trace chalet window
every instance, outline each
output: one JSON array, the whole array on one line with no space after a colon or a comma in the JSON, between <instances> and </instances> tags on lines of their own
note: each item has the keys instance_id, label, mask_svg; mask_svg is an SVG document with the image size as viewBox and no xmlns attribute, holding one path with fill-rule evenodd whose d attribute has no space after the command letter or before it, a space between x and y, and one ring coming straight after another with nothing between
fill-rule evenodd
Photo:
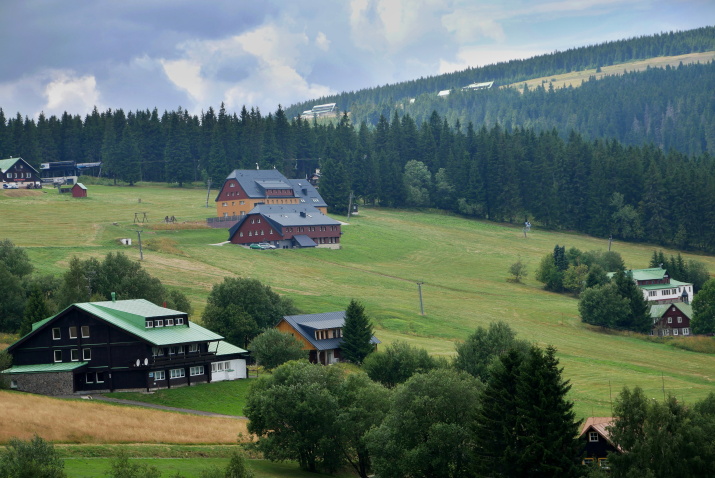
<instances>
[{"instance_id":1,"label":"chalet window","mask_svg":"<svg viewBox=\"0 0 715 478\"><path fill-rule=\"evenodd\" d=\"M79 359L79 350L77 349L72 349L71 352L71 361L78 361Z\"/></svg>"},{"instance_id":2,"label":"chalet window","mask_svg":"<svg viewBox=\"0 0 715 478\"><path fill-rule=\"evenodd\" d=\"M667 323L671 324L672 322L672 317L668 317Z\"/></svg>"},{"instance_id":3,"label":"chalet window","mask_svg":"<svg viewBox=\"0 0 715 478\"><path fill-rule=\"evenodd\" d=\"M671 309L671 311L675 312L676 308L673 306Z\"/></svg>"},{"instance_id":4,"label":"chalet window","mask_svg":"<svg viewBox=\"0 0 715 478\"><path fill-rule=\"evenodd\" d=\"M234 206L235 206L235 201L232 201L231 205Z\"/></svg>"},{"instance_id":5,"label":"chalet window","mask_svg":"<svg viewBox=\"0 0 715 478\"><path fill-rule=\"evenodd\" d=\"M170 372L170 379L174 379L181 378L185 377L185 370L182 368L178 369L171 369Z\"/></svg>"},{"instance_id":6,"label":"chalet window","mask_svg":"<svg viewBox=\"0 0 715 478\"><path fill-rule=\"evenodd\" d=\"M202 366L195 366L190 368L190 374L191 376L204 375L204 367Z\"/></svg>"},{"instance_id":7,"label":"chalet window","mask_svg":"<svg viewBox=\"0 0 715 478\"><path fill-rule=\"evenodd\" d=\"M198 344L190 344L189 347L189 352L191 353L200 351L199 350Z\"/></svg>"},{"instance_id":8,"label":"chalet window","mask_svg":"<svg viewBox=\"0 0 715 478\"><path fill-rule=\"evenodd\" d=\"M69 327L69 338L72 339L76 339L77 337L77 328L76 326L73 326Z\"/></svg>"},{"instance_id":9,"label":"chalet window","mask_svg":"<svg viewBox=\"0 0 715 478\"><path fill-rule=\"evenodd\" d=\"M683 328L682 331L683 335L689 335L689 328Z\"/></svg>"},{"instance_id":10,"label":"chalet window","mask_svg":"<svg viewBox=\"0 0 715 478\"><path fill-rule=\"evenodd\" d=\"M62 362L62 351L60 350L55 350L53 351L54 355L54 362Z\"/></svg>"},{"instance_id":11,"label":"chalet window","mask_svg":"<svg viewBox=\"0 0 715 478\"><path fill-rule=\"evenodd\" d=\"M257 223L261 224L259 223L261 223L261 219L259 218L257 218Z\"/></svg>"},{"instance_id":12,"label":"chalet window","mask_svg":"<svg viewBox=\"0 0 715 478\"><path fill-rule=\"evenodd\" d=\"M170 347L169 350L169 355L173 355L176 354L176 347Z\"/></svg>"},{"instance_id":13,"label":"chalet window","mask_svg":"<svg viewBox=\"0 0 715 478\"><path fill-rule=\"evenodd\" d=\"M179 325L183 325L184 321L184 319L182 318L177 318L176 320L176 324Z\"/></svg>"},{"instance_id":14,"label":"chalet window","mask_svg":"<svg viewBox=\"0 0 715 478\"><path fill-rule=\"evenodd\" d=\"M97 372L96 375L96 382L99 383L104 383L104 372Z\"/></svg>"},{"instance_id":15,"label":"chalet window","mask_svg":"<svg viewBox=\"0 0 715 478\"><path fill-rule=\"evenodd\" d=\"M263 237L264 234L264 230L261 230L260 232Z\"/></svg>"},{"instance_id":16,"label":"chalet window","mask_svg":"<svg viewBox=\"0 0 715 478\"><path fill-rule=\"evenodd\" d=\"M677 317L677 323L682 323L682 317Z\"/></svg>"},{"instance_id":17,"label":"chalet window","mask_svg":"<svg viewBox=\"0 0 715 478\"><path fill-rule=\"evenodd\" d=\"M242 231L240 232L239 233L239 237L243 237L243 235L244 235Z\"/></svg>"},{"instance_id":18,"label":"chalet window","mask_svg":"<svg viewBox=\"0 0 715 478\"><path fill-rule=\"evenodd\" d=\"M83 361L87 361L91 360L91 350L90 348L86 348L82 350Z\"/></svg>"},{"instance_id":19,"label":"chalet window","mask_svg":"<svg viewBox=\"0 0 715 478\"><path fill-rule=\"evenodd\" d=\"M245 203L245 201L239 201L239 205L244 205Z\"/></svg>"},{"instance_id":20,"label":"chalet window","mask_svg":"<svg viewBox=\"0 0 715 478\"><path fill-rule=\"evenodd\" d=\"M599 433L591 431L593 432L589 432L589 442L598 442L599 440L598 434Z\"/></svg>"},{"instance_id":21,"label":"chalet window","mask_svg":"<svg viewBox=\"0 0 715 478\"><path fill-rule=\"evenodd\" d=\"M675 336L679 335L678 331L680 330L676 328L674 328L673 331L673 335Z\"/></svg>"},{"instance_id":22,"label":"chalet window","mask_svg":"<svg viewBox=\"0 0 715 478\"><path fill-rule=\"evenodd\" d=\"M663 335L665 336L669 336L670 334L670 329L666 328L664 329L663 330Z\"/></svg>"},{"instance_id":23,"label":"chalet window","mask_svg":"<svg viewBox=\"0 0 715 478\"><path fill-rule=\"evenodd\" d=\"M248 234L249 237L252 237L252 231L249 231Z\"/></svg>"},{"instance_id":24,"label":"chalet window","mask_svg":"<svg viewBox=\"0 0 715 478\"><path fill-rule=\"evenodd\" d=\"M52 331L52 336L53 340L60 340L61 338L60 328L53 328Z\"/></svg>"},{"instance_id":25,"label":"chalet window","mask_svg":"<svg viewBox=\"0 0 715 478\"><path fill-rule=\"evenodd\" d=\"M18 387L17 381L15 380L11 380L10 384L10 388L13 389L17 389Z\"/></svg>"},{"instance_id":26,"label":"chalet window","mask_svg":"<svg viewBox=\"0 0 715 478\"><path fill-rule=\"evenodd\" d=\"M232 188L236 186L235 185L234 183L230 183L230 186L228 186Z\"/></svg>"},{"instance_id":27,"label":"chalet window","mask_svg":"<svg viewBox=\"0 0 715 478\"><path fill-rule=\"evenodd\" d=\"M163 320L156 320L154 324L155 327L163 327Z\"/></svg>"},{"instance_id":28,"label":"chalet window","mask_svg":"<svg viewBox=\"0 0 715 478\"><path fill-rule=\"evenodd\" d=\"M89 338L90 336L89 330L89 326L82 326L81 329L81 334L82 338Z\"/></svg>"},{"instance_id":29,"label":"chalet window","mask_svg":"<svg viewBox=\"0 0 715 478\"><path fill-rule=\"evenodd\" d=\"M272 229L269 229L269 235L273 234L273 233Z\"/></svg>"},{"instance_id":30,"label":"chalet window","mask_svg":"<svg viewBox=\"0 0 715 478\"><path fill-rule=\"evenodd\" d=\"M164 356L165 352L165 351L163 347L159 347L157 351L157 356Z\"/></svg>"},{"instance_id":31,"label":"chalet window","mask_svg":"<svg viewBox=\"0 0 715 478\"><path fill-rule=\"evenodd\" d=\"M255 219L251 219L251 224L254 224L255 223Z\"/></svg>"},{"instance_id":32,"label":"chalet window","mask_svg":"<svg viewBox=\"0 0 715 478\"><path fill-rule=\"evenodd\" d=\"M223 207L227 207L227 202L223 202L222 205Z\"/></svg>"},{"instance_id":33,"label":"chalet window","mask_svg":"<svg viewBox=\"0 0 715 478\"><path fill-rule=\"evenodd\" d=\"M93 383L94 381L95 376L93 373L89 372L87 373L86 374L86 383Z\"/></svg>"},{"instance_id":34,"label":"chalet window","mask_svg":"<svg viewBox=\"0 0 715 478\"><path fill-rule=\"evenodd\" d=\"M146 321L146 328L153 328L153 321Z\"/></svg>"},{"instance_id":35,"label":"chalet window","mask_svg":"<svg viewBox=\"0 0 715 478\"><path fill-rule=\"evenodd\" d=\"M223 362L218 362L216 363L212 363L212 373L223 371Z\"/></svg>"},{"instance_id":36,"label":"chalet window","mask_svg":"<svg viewBox=\"0 0 715 478\"><path fill-rule=\"evenodd\" d=\"M180 354L184 354L184 347L185 346L181 345L177 347L177 353Z\"/></svg>"},{"instance_id":37,"label":"chalet window","mask_svg":"<svg viewBox=\"0 0 715 478\"><path fill-rule=\"evenodd\" d=\"M167 319L166 324L168 326L173 326L174 324L174 320L172 319Z\"/></svg>"},{"instance_id":38,"label":"chalet window","mask_svg":"<svg viewBox=\"0 0 715 478\"><path fill-rule=\"evenodd\" d=\"M154 372L154 379L158 381L159 380L165 380L165 372L163 371L158 371Z\"/></svg>"},{"instance_id":39,"label":"chalet window","mask_svg":"<svg viewBox=\"0 0 715 478\"><path fill-rule=\"evenodd\" d=\"M657 295L657 291L650 291L649 290L648 294L651 298L652 297Z\"/></svg>"}]
</instances>

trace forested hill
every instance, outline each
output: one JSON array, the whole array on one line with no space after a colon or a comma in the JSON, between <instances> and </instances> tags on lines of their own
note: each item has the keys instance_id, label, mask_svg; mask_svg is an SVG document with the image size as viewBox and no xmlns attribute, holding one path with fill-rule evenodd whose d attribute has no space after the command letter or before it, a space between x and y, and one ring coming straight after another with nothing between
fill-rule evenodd
<instances>
[{"instance_id":1,"label":"forested hill","mask_svg":"<svg viewBox=\"0 0 715 478\"><path fill-rule=\"evenodd\" d=\"M678 68L657 69L588 81L580 88L571 88L550 92L548 87L525 95L499 86L517 83L521 81L660 56L677 55L715 50L715 27L705 27L693 30L640 37L574 49L522 60L518 60L390 85L325 97L292 106L285 111L288 116L295 116L315 104L336 102L340 111L349 111L353 124L375 125L381 114L389 118L395 109L409 113L418 124L427 119L432 111L437 111L453 125L458 121L464 126L470 121L477 125L498 123L508 128L519 126L545 130L556 128L565 138L572 128L588 138L616 138L628 144L653 143L667 150L671 148L690 154L698 154L704 151L715 152L712 135L715 130L713 87L715 80L712 65L690 65ZM462 87L472 83L494 81L494 88L486 91L461 91ZM437 97L438 91L452 89L449 97Z\"/></svg>"}]
</instances>

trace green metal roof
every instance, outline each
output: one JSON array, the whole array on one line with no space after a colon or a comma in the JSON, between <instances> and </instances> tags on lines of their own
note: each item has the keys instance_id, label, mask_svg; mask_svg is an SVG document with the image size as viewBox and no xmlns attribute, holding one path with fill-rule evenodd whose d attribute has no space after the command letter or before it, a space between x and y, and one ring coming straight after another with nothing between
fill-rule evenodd
<instances>
[{"instance_id":1,"label":"green metal roof","mask_svg":"<svg viewBox=\"0 0 715 478\"><path fill-rule=\"evenodd\" d=\"M44 364L22 365L14 366L1 372L0 373L9 374L32 373L44 373L65 372L74 370L87 364L89 362L61 362L59 363Z\"/></svg>"},{"instance_id":2,"label":"green metal roof","mask_svg":"<svg viewBox=\"0 0 715 478\"><path fill-rule=\"evenodd\" d=\"M659 268L639 269L631 270L632 274L634 280L642 281L643 280L656 280L663 279L667 272L665 269Z\"/></svg>"},{"instance_id":3,"label":"green metal roof","mask_svg":"<svg viewBox=\"0 0 715 478\"><path fill-rule=\"evenodd\" d=\"M656 290L667 289L692 285L691 283L687 283L678 281L671 278L670 283L666 284L652 284L638 285L641 289L648 290Z\"/></svg>"},{"instance_id":4,"label":"green metal roof","mask_svg":"<svg viewBox=\"0 0 715 478\"><path fill-rule=\"evenodd\" d=\"M11 168L20 158L12 158L10 159L4 159L0 160L0 171L4 172Z\"/></svg>"},{"instance_id":5,"label":"green metal roof","mask_svg":"<svg viewBox=\"0 0 715 478\"><path fill-rule=\"evenodd\" d=\"M237 354L242 353L247 353L247 351L224 341L218 343L216 355L217 357L225 355Z\"/></svg>"},{"instance_id":6,"label":"green metal roof","mask_svg":"<svg viewBox=\"0 0 715 478\"><path fill-rule=\"evenodd\" d=\"M677 308L685 315L689 318L692 318L693 314L692 305L687 303L681 302L675 302L673 303L669 303L652 305L650 311L651 318L656 319L660 319L668 309L673 306Z\"/></svg>"},{"instance_id":7,"label":"green metal roof","mask_svg":"<svg viewBox=\"0 0 715 478\"><path fill-rule=\"evenodd\" d=\"M31 332L10 346L12 348L20 342L53 319L62 315L71 307L76 307L97 318L113 325L153 345L159 346L200 342L221 341L224 337L188 320L186 313L158 306L144 299L133 299L129 300L90 302L73 304L58 314L54 316L35 323ZM146 320L166 319L169 318L184 318L184 324L171 326L146 328Z\"/></svg>"}]
</instances>

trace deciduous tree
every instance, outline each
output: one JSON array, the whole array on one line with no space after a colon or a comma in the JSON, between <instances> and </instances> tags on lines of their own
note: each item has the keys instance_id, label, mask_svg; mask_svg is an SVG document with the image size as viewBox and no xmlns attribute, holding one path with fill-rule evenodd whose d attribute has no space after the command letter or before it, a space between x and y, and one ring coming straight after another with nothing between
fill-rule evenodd
<instances>
[{"instance_id":1,"label":"deciduous tree","mask_svg":"<svg viewBox=\"0 0 715 478\"><path fill-rule=\"evenodd\" d=\"M307 359L308 351L304 350L302 342L292 335L273 328L269 328L254 338L249 344L248 349L256 359L257 363L269 371L291 360Z\"/></svg>"}]
</instances>

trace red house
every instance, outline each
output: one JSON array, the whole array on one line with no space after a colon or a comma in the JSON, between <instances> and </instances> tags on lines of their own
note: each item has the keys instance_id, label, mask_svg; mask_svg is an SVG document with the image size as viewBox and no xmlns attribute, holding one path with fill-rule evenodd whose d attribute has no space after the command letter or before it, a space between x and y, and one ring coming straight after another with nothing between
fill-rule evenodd
<instances>
[{"instance_id":1,"label":"red house","mask_svg":"<svg viewBox=\"0 0 715 478\"><path fill-rule=\"evenodd\" d=\"M83 197L87 197L87 188L81 183L77 183L71 188L72 196L76 198Z\"/></svg>"},{"instance_id":2,"label":"red house","mask_svg":"<svg viewBox=\"0 0 715 478\"><path fill-rule=\"evenodd\" d=\"M652 305L650 312L653 322L651 335L664 336L687 336L691 335L691 328L690 321L693 314L692 307L689 303L681 302L675 302L670 304L660 304Z\"/></svg>"},{"instance_id":3,"label":"red house","mask_svg":"<svg viewBox=\"0 0 715 478\"><path fill-rule=\"evenodd\" d=\"M340 248L341 223L325 215L316 208L311 206L293 205L273 205L259 204L247 214L241 217L235 225L229 229L229 241L234 244L248 245L255 243L267 243L278 248L322 247L336 249Z\"/></svg>"}]
</instances>

